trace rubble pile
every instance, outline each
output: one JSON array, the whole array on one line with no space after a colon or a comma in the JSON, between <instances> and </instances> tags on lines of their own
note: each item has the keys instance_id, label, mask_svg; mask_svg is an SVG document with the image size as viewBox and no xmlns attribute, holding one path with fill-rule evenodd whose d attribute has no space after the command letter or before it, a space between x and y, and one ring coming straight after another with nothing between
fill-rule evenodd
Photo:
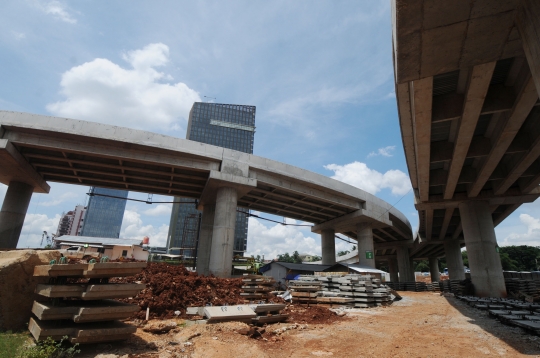
<instances>
[{"instance_id":1,"label":"rubble pile","mask_svg":"<svg viewBox=\"0 0 540 358\"><path fill-rule=\"evenodd\" d=\"M141 307L141 311L135 314L134 318L145 319L147 307L149 309L149 317L153 319L178 317L187 318L186 311L187 307L213 305L233 305L243 303L244 299L241 295L243 282L241 278L233 279L218 278L213 276L198 276L196 272L191 272L181 265L171 265L149 262L147 268L139 274L130 277L115 279L114 282L142 283L146 284L146 289L142 290L136 297L119 300L123 302L137 304Z\"/></svg>"}]
</instances>

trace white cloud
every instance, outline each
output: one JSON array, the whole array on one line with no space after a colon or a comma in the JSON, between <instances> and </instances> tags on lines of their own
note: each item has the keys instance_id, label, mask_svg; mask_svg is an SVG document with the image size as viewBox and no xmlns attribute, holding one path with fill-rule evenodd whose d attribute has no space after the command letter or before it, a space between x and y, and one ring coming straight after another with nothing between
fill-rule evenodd
<instances>
[{"instance_id":1,"label":"white cloud","mask_svg":"<svg viewBox=\"0 0 540 358\"><path fill-rule=\"evenodd\" d=\"M12 31L12 33L15 39L17 40L21 40L27 37L26 36L24 33L16 32L17 31Z\"/></svg>"},{"instance_id":2,"label":"white cloud","mask_svg":"<svg viewBox=\"0 0 540 358\"><path fill-rule=\"evenodd\" d=\"M70 199L72 199L78 197L79 195L75 193L71 192L67 192L59 196L53 196L52 200L47 201L43 202L39 202L39 204L37 205L49 207L50 206L55 206L60 204Z\"/></svg>"},{"instance_id":3,"label":"white cloud","mask_svg":"<svg viewBox=\"0 0 540 358\"><path fill-rule=\"evenodd\" d=\"M410 178L400 170L390 170L383 174L375 170L371 169L364 163L355 161L355 162L344 165L330 164L323 167L334 172L332 178L357 187L370 193L375 194L381 190L386 188L391 189L393 195L405 195L411 188Z\"/></svg>"},{"instance_id":4,"label":"white cloud","mask_svg":"<svg viewBox=\"0 0 540 358\"><path fill-rule=\"evenodd\" d=\"M519 218L522 224L526 226L527 230L525 233L512 233L505 238L502 244L503 246L512 245L523 245L540 246L540 219L534 217L528 214L520 214Z\"/></svg>"},{"instance_id":5,"label":"white cloud","mask_svg":"<svg viewBox=\"0 0 540 358\"><path fill-rule=\"evenodd\" d=\"M168 225L162 224L158 229L152 225L144 225L141 215L135 211L126 209L124 215L120 236L121 238L136 239L141 239L145 236L150 237L150 246L166 246L167 237L169 228Z\"/></svg>"},{"instance_id":6,"label":"white cloud","mask_svg":"<svg viewBox=\"0 0 540 358\"><path fill-rule=\"evenodd\" d=\"M369 153L368 158L374 157L375 156L379 156L392 157L393 155L393 151L395 150L395 146L386 146L388 147L380 148L376 151L378 152L373 152Z\"/></svg>"},{"instance_id":7,"label":"white cloud","mask_svg":"<svg viewBox=\"0 0 540 358\"><path fill-rule=\"evenodd\" d=\"M55 217L51 218L44 214L27 214L24 223L18 245L19 248L27 248L25 247L35 248L40 247L43 231L47 231L49 235L57 233L58 223L60 219L60 215L56 213ZM44 239L42 247L46 246L46 242Z\"/></svg>"},{"instance_id":8,"label":"white cloud","mask_svg":"<svg viewBox=\"0 0 540 358\"><path fill-rule=\"evenodd\" d=\"M156 127L164 130L179 128L178 121L185 123L193 103L200 100L198 93L191 89L185 84L181 82L171 84L159 82L172 79L170 75L156 71L155 67L163 66L169 62L169 47L161 43L148 44L142 49L131 51L123 55L123 59L129 63L132 69L125 69L107 59L98 58L94 60L72 68L62 75L61 86L61 94L65 96L66 100L48 104L46 109L54 115L99 122L115 125L147 129L155 131Z\"/></svg>"},{"instance_id":9,"label":"white cloud","mask_svg":"<svg viewBox=\"0 0 540 358\"><path fill-rule=\"evenodd\" d=\"M287 253L292 254L295 250L301 254L305 254L321 255L321 251L320 236L311 232L309 227L287 226L279 224L271 224L271 226L266 226L261 219L250 217L248 225L248 245L246 255L264 255L265 259L275 259L277 255ZM340 240L336 239L336 253L341 250L350 250L352 246ZM286 218L285 222L289 224L304 224L292 219Z\"/></svg>"},{"instance_id":10,"label":"white cloud","mask_svg":"<svg viewBox=\"0 0 540 358\"><path fill-rule=\"evenodd\" d=\"M144 211L143 213L146 215L153 216L157 216L170 217L172 209L172 205L170 204L158 204L158 205Z\"/></svg>"},{"instance_id":11,"label":"white cloud","mask_svg":"<svg viewBox=\"0 0 540 358\"><path fill-rule=\"evenodd\" d=\"M65 5L60 2L55 0L46 2L40 1L39 0L34 2L35 7L36 7L46 14L54 17L59 20L72 24L78 23L77 21L67 10Z\"/></svg>"}]
</instances>

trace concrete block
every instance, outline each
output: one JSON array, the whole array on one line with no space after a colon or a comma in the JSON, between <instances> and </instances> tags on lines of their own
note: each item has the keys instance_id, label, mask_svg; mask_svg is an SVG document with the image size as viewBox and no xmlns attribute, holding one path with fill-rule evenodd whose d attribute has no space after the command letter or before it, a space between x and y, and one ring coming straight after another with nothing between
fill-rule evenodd
<instances>
[{"instance_id":1,"label":"concrete block","mask_svg":"<svg viewBox=\"0 0 540 358\"><path fill-rule=\"evenodd\" d=\"M32 308L32 312L39 320L71 320L78 323L79 322L110 321L113 320L126 319L134 313L139 311L140 307L136 305L132 305L112 300L88 301L76 301L64 301L56 306L46 303L35 302Z\"/></svg>"},{"instance_id":2,"label":"concrete block","mask_svg":"<svg viewBox=\"0 0 540 358\"><path fill-rule=\"evenodd\" d=\"M28 327L31 333L38 342L49 337L56 341L61 340L64 336L68 336L70 343L93 343L124 340L130 337L130 335L136 332L136 327L117 321L93 323L83 323L79 324L67 321L62 322L62 327L55 322L40 321L39 319L31 317Z\"/></svg>"},{"instance_id":3,"label":"concrete block","mask_svg":"<svg viewBox=\"0 0 540 358\"><path fill-rule=\"evenodd\" d=\"M95 285L82 284L64 285L39 284L36 288L36 293L46 297L56 298L60 297L71 298L79 298L83 300L96 300L101 299L124 298L133 297L137 295L141 290L145 288L145 284L117 284Z\"/></svg>"},{"instance_id":4,"label":"concrete block","mask_svg":"<svg viewBox=\"0 0 540 358\"><path fill-rule=\"evenodd\" d=\"M204 307L204 314L208 319L208 323L227 321L249 321L257 316L255 312L247 305L239 305L237 306L218 306Z\"/></svg>"}]
</instances>

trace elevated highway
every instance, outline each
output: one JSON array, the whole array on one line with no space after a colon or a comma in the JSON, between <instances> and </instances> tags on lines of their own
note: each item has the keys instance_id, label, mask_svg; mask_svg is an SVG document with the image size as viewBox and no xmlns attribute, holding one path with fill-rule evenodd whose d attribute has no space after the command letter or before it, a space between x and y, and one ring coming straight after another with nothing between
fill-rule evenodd
<instances>
[{"instance_id":1,"label":"elevated highway","mask_svg":"<svg viewBox=\"0 0 540 358\"><path fill-rule=\"evenodd\" d=\"M0 214L0 247L15 248L17 243L32 192L45 193L49 191L48 181L79 185L96 186L197 199L199 208L203 213L199 247L198 272L225 276L230 275L236 211L237 206L314 223L313 231L322 234L323 261L330 264L335 262L335 233L342 233L358 241L358 247L373 254L362 256L361 263L375 267L375 257L394 255L401 250L403 258L400 262L404 276L411 278L411 267L405 247L413 242L411 226L403 214L384 201L364 191L325 176L272 160L210 145L143 131L77 120L14 112L0 111L0 182L9 186Z\"/></svg>"},{"instance_id":2,"label":"elevated highway","mask_svg":"<svg viewBox=\"0 0 540 358\"><path fill-rule=\"evenodd\" d=\"M403 144L420 220L418 240L409 248L412 258L435 258L446 255L451 280L464 278L460 247L467 246L472 279L479 295L500 297L506 295L494 228L524 203L533 202L539 196L540 170L540 2L535 0L466 0L444 1L420 0L393 0L393 52L395 71L396 93Z\"/></svg>"}]
</instances>

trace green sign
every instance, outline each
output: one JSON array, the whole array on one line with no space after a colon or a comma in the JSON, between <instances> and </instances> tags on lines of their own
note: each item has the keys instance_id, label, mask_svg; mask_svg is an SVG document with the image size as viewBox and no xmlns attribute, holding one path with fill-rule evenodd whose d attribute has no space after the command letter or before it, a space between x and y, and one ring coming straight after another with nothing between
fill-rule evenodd
<instances>
[{"instance_id":1,"label":"green sign","mask_svg":"<svg viewBox=\"0 0 540 358\"><path fill-rule=\"evenodd\" d=\"M373 259L374 257L373 252L371 251L367 251L365 252L366 254L366 259Z\"/></svg>"},{"instance_id":2,"label":"green sign","mask_svg":"<svg viewBox=\"0 0 540 358\"><path fill-rule=\"evenodd\" d=\"M88 244L84 244L84 247L87 248L90 246Z\"/></svg>"}]
</instances>

